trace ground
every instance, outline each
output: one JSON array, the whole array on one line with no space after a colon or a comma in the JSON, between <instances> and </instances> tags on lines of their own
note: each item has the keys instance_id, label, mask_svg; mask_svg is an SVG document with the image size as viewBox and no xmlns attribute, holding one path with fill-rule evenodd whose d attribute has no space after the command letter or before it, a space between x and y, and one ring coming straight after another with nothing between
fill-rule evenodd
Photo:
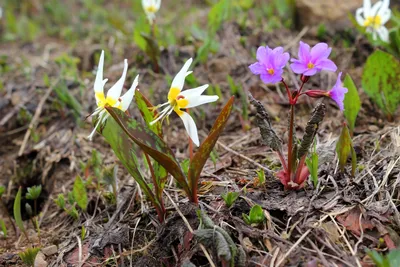
<instances>
[{"instance_id":1,"label":"ground","mask_svg":"<svg viewBox=\"0 0 400 267\"><path fill-rule=\"evenodd\" d=\"M316 32L307 26L298 26L290 15L278 15L282 6L256 1L257 8L243 9L222 23L213 39L218 47L192 68L195 79L189 78L191 85L210 84L214 91L219 88L222 93L218 103L193 109L201 141L205 138L222 108L232 94L236 96L235 105L226 127L215 148L216 162L209 160L201 174L198 206L189 202L178 185L169 176L163 199L169 216L160 224L155 211L133 179L119 162L108 144L99 133L92 142L86 138L92 130L92 119L87 117L95 108L93 85L100 50L106 50L105 75L112 85L120 76L123 59L127 58L130 66L125 89L140 74L139 90L154 103L164 103L171 79L189 57L197 58L204 39L195 36L206 35L207 17L210 7L205 1L187 1L179 7L166 3L157 15L158 29L162 38L159 73L153 71L151 60L138 46L133 37L139 15L144 19L139 2L117 1L115 5L86 1L84 5L78 1L42 1L12 5L18 22L1 21L0 64L0 184L6 187L2 200L12 217L14 199L19 187L25 192L27 187L42 184L43 191L38 201L40 234L35 231L26 212L22 214L31 242L42 248L57 246L55 253L40 253L40 264L54 266L167 266L223 266L213 245L203 247L191 232L200 226L196 211L200 209L210 217L214 224L224 229L246 254L246 266L374 266L365 251L369 248L383 253L400 245L399 183L400 179L400 132L398 115L389 120L361 89L362 69L368 55L375 49L350 26L344 30ZM326 115L318 130L317 136L320 158L317 187L309 180L301 191L286 190L274 175L280 168L279 159L269 147L263 144L255 119L256 109L247 102L247 92L262 103L270 115L276 132L286 145L289 104L283 87L263 84L247 67L255 61L255 51L259 45L280 46L296 57L299 40L313 45L319 42L327 42L333 49L331 58L344 73L349 73L357 85L362 105L357 119L353 140L358 160L356 174L352 177L350 159L344 173L339 170L335 147L345 118L334 102L327 99L301 99L296 107L296 135L301 138L314 105L321 101L327 106ZM2 216L8 230L8 237L0 236L0 266L24 266L17 254L31 245L20 231L16 235L3 210ZM55 204L58 195L70 192L78 175L87 181L89 203L86 212L79 210L79 218L75 220ZM164 122L164 139L181 161L188 158L187 134L180 119L173 115L169 123ZM118 164L118 197L114 202L105 197L110 189L98 186L99 172ZM307 88L330 89L336 80L336 74L323 72L317 75L307 84ZM255 203L262 207L267 220L259 225L247 225L242 218ZM228 209L220 195L230 191L240 192L240 198ZM288 68L283 77L292 88L298 87L300 80ZM266 180L264 185L257 184L257 170L265 170ZM133 103L128 111L133 117L140 118ZM100 163L95 169L93 159L100 156ZM31 202L23 198L22 207ZM86 232L82 239L82 227Z\"/></svg>"}]
</instances>

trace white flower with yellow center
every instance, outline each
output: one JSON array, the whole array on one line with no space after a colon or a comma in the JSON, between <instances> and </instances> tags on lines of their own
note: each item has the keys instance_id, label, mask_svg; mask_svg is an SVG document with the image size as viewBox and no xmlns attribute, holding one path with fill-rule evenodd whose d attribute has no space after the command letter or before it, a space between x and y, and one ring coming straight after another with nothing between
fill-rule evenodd
<instances>
[{"instance_id":1,"label":"white flower with yellow center","mask_svg":"<svg viewBox=\"0 0 400 267\"><path fill-rule=\"evenodd\" d=\"M95 133L97 128L106 121L109 116L108 112L105 108L106 106L115 107L125 112L128 108L132 100L135 93L136 88L138 84L138 79L139 75L137 75L131 87L122 97L120 96L123 88L128 68L128 64L126 58L124 61L124 68L123 73L121 77L108 91L105 97L104 90L104 86L109 79L103 79L104 53L104 51L102 51L100 58L97 72L94 84L94 88L95 96L97 107L95 111L90 115L93 117L98 115L98 121L92 133L88 137L91 141Z\"/></svg>"},{"instance_id":2,"label":"white flower with yellow center","mask_svg":"<svg viewBox=\"0 0 400 267\"><path fill-rule=\"evenodd\" d=\"M145 12L147 16L150 23L151 24L152 24L155 17L156 12L158 11L161 5L161 0L142 0L142 5Z\"/></svg>"},{"instance_id":3,"label":"white flower with yellow center","mask_svg":"<svg viewBox=\"0 0 400 267\"><path fill-rule=\"evenodd\" d=\"M356 10L356 19L359 25L367 28L367 32L371 32L374 40L376 40L378 35L381 40L385 42L389 42L389 34L388 29L384 25L387 23L391 16L391 11L389 8L390 0L385 0L379 1L372 6L370 0L364 0L363 7Z\"/></svg>"},{"instance_id":4,"label":"white flower with yellow center","mask_svg":"<svg viewBox=\"0 0 400 267\"><path fill-rule=\"evenodd\" d=\"M168 94L168 102L162 104L157 106L156 108L167 106L159 113L157 118L150 123L153 124L158 121L167 117L174 111L179 115L183 122L186 130L189 136L195 145L199 146L199 141L197 129L196 125L192 117L186 112L182 110L191 108L218 100L218 96L214 95L210 96L201 94L208 88L208 84L192 89L182 91L184 85L185 77L193 72L188 70L193 60L189 59L175 77L172 82L172 84Z\"/></svg>"}]
</instances>

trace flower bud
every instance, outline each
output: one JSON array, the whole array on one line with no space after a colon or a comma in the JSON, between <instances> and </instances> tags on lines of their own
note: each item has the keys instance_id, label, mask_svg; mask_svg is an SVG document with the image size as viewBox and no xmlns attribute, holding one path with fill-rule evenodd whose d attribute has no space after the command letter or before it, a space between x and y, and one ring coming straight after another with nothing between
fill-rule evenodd
<instances>
[{"instance_id":1,"label":"flower bud","mask_svg":"<svg viewBox=\"0 0 400 267\"><path fill-rule=\"evenodd\" d=\"M313 98L318 98L325 97L329 96L329 93L325 91L321 90L309 90L305 92L306 95Z\"/></svg>"}]
</instances>

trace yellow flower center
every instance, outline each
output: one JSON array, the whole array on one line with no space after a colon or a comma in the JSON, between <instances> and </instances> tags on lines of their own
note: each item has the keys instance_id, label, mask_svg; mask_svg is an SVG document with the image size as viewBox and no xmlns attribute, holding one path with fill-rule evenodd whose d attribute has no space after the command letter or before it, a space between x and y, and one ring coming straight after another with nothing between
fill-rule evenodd
<instances>
[{"instance_id":1,"label":"yellow flower center","mask_svg":"<svg viewBox=\"0 0 400 267\"><path fill-rule=\"evenodd\" d=\"M173 107L175 112L179 115L183 115L183 111L181 109L185 108L189 103L189 102L184 96L180 95L180 90L177 88L171 88L168 94L168 98L169 104Z\"/></svg>"},{"instance_id":2,"label":"yellow flower center","mask_svg":"<svg viewBox=\"0 0 400 267\"><path fill-rule=\"evenodd\" d=\"M273 68L269 68L268 70L267 68L267 72L271 75L273 75L275 72Z\"/></svg>"},{"instance_id":3,"label":"yellow flower center","mask_svg":"<svg viewBox=\"0 0 400 267\"><path fill-rule=\"evenodd\" d=\"M364 23L364 26L367 27L371 27L375 29L377 29L381 26L382 22L381 17L378 15L374 16L371 16L367 17Z\"/></svg>"},{"instance_id":4,"label":"yellow flower center","mask_svg":"<svg viewBox=\"0 0 400 267\"><path fill-rule=\"evenodd\" d=\"M95 95L99 102L98 103L98 107L105 108L105 106L109 106L114 107L114 105L119 101L113 98L109 97L106 98L103 92L96 92ZM116 107L120 109L122 108L121 104Z\"/></svg>"},{"instance_id":5,"label":"yellow flower center","mask_svg":"<svg viewBox=\"0 0 400 267\"><path fill-rule=\"evenodd\" d=\"M157 9L155 5L151 5L151 6L146 7L146 11L150 13L154 13L157 12Z\"/></svg>"},{"instance_id":6,"label":"yellow flower center","mask_svg":"<svg viewBox=\"0 0 400 267\"><path fill-rule=\"evenodd\" d=\"M308 68L310 69L314 68L315 65L311 62L310 61L307 65Z\"/></svg>"}]
</instances>

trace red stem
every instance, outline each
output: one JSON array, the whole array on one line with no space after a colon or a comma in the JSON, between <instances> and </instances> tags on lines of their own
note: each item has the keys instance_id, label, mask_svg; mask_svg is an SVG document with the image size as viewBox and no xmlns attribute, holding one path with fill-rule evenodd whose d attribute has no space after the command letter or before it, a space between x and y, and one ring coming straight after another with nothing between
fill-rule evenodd
<instances>
[{"instance_id":1,"label":"red stem","mask_svg":"<svg viewBox=\"0 0 400 267\"><path fill-rule=\"evenodd\" d=\"M282 165L286 173L288 170L287 165L284 157L281 150L280 150L278 151L277 152L277 153L280 159Z\"/></svg>"},{"instance_id":2,"label":"red stem","mask_svg":"<svg viewBox=\"0 0 400 267\"><path fill-rule=\"evenodd\" d=\"M294 104L292 104L290 108L290 117L289 128L288 147L288 173L289 177L291 177L292 161L292 156L293 138L293 133L294 123L293 125L294 119Z\"/></svg>"},{"instance_id":3,"label":"red stem","mask_svg":"<svg viewBox=\"0 0 400 267\"><path fill-rule=\"evenodd\" d=\"M305 163L305 162L307 155L306 153L300 160L300 161L297 168L294 181L295 183L300 185L299 182L299 178L302 170Z\"/></svg>"},{"instance_id":4,"label":"red stem","mask_svg":"<svg viewBox=\"0 0 400 267\"><path fill-rule=\"evenodd\" d=\"M157 203L153 203L157 213L160 222L161 224L164 220L165 214L166 209L165 209L162 197L162 193L160 191L159 186L157 182L154 170L150 159L147 153L144 153L145 156L148 163L154 186L155 190L155 196L158 202L159 202L159 206Z\"/></svg>"},{"instance_id":5,"label":"red stem","mask_svg":"<svg viewBox=\"0 0 400 267\"><path fill-rule=\"evenodd\" d=\"M290 104L292 101L292 95L290 90L288 86L284 80L283 78L281 82L285 85L283 86L285 86L288 97Z\"/></svg>"}]
</instances>

